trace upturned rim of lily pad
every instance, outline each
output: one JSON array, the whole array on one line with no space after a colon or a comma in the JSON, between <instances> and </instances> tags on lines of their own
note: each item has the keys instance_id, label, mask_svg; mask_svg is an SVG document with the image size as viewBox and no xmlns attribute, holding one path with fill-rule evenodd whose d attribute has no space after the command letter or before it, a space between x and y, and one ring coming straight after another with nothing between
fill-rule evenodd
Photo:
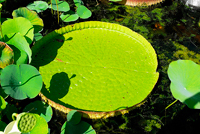
<instances>
[{"instance_id":1,"label":"upturned rim of lily pad","mask_svg":"<svg viewBox=\"0 0 200 134\"><path fill-rule=\"evenodd\" d=\"M94 112L90 111L76 110L82 114L82 117L86 118L95 119L105 118L112 117L119 115L123 115L134 109L136 109L136 108L141 106L142 105L146 102L146 97L145 100L138 104L133 106L126 109L113 111L105 112ZM52 99L49 99L41 93L39 93L39 95L43 101L44 101L56 109L65 114L63 116L71 111L75 110L74 109L68 108L51 100Z\"/></svg>"},{"instance_id":2,"label":"upturned rim of lily pad","mask_svg":"<svg viewBox=\"0 0 200 134\"><path fill-rule=\"evenodd\" d=\"M131 6L149 6L157 4L162 2L165 0L124 0L117 2L120 4Z\"/></svg>"}]
</instances>

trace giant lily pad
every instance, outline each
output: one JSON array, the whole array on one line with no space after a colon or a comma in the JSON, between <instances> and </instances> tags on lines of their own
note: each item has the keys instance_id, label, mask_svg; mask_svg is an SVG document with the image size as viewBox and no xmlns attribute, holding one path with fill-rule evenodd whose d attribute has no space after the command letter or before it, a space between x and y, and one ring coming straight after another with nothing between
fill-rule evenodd
<instances>
[{"instance_id":1,"label":"giant lily pad","mask_svg":"<svg viewBox=\"0 0 200 134\"><path fill-rule=\"evenodd\" d=\"M192 61L188 60L180 60L170 63L168 70L168 75L171 81L171 83L170 88L173 96L177 99L186 104L189 108L196 109L200 109L200 69L200 65L199 65Z\"/></svg>"},{"instance_id":2,"label":"giant lily pad","mask_svg":"<svg viewBox=\"0 0 200 134\"><path fill-rule=\"evenodd\" d=\"M91 118L95 118L108 117L109 115L113 115L118 111L123 113L134 106L138 105L149 95L157 81L159 75L156 71L157 67L157 59L155 51L148 41L140 35L125 27L120 25L103 22L92 21L90 22L85 22L67 26L52 32L37 42L32 49L34 57L31 64L39 68L39 71L43 78L44 85L41 91L41 97L51 105L65 112L69 112L73 109L78 110L83 112L85 116L89 116Z\"/></svg>"}]
</instances>

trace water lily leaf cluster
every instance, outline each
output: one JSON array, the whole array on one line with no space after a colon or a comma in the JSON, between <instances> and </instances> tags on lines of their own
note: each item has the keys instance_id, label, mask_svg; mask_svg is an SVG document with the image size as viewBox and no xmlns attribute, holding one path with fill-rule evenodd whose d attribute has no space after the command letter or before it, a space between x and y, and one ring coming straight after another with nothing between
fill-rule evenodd
<instances>
[{"instance_id":1,"label":"water lily leaf cluster","mask_svg":"<svg viewBox=\"0 0 200 134\"><path fill-rule=\"evenodd\" d=\"M1 41L7 43L14 53L14 63L18 65L23 64L30 63L31 61L32 51L31 53L30 44L33 42L34 38L34 34L36 34L42 30L43 26L43 22L41 18L40 19L36 12L28 10L27 8L20 8L18 9L13 11L12 16L13 14L13 19L10 19L3 22L2 26L1 30L2 29Z\"/></svg>"},{"instance_id":2,"label":"water lily leaf cluster","mask_svg":"<svg viewBox=\"0 0 200 134\"><path fill-rule=\"evenodd\" d=\"M20 8L13 11L12 16L13 14L13 19L9 19L3 22L1 26L2 31L1 32L0 46L1 54L0 60L1 76L0 74L1 82L1 93L9 95L14 98L20 100L28 98L33 98L37 96L40 91L42 87L42 78L38 71L34 66L28 65L32 59L32 52L30 46L34 40L34 33L37 33L42 30L43 26L43 22L41 18L37 14L37 13L26 8Z\"/></svg>"},{"instance_id":3,"label":"water lily leaf cluster","mask_svg":"<svg viewBox=\"0 0 200 134\"><path fill-rule=\"evenodd\" d=\"M74 3L76 7L74 12L74 10L70 10L70 6L69 5L66 1L52 0L51 1L51 3L49 4L43 1L35 1L27 6L28 9L36 11L38 13L43 11L49 8L53 10L57 11L57 12L59 16L59 12L63 12L62 13L60 16L60 18L63 20L61 21L68 22L75 21L79 18L83 19L87 19L87 18L91 17L92 13L84 4L82 0L74 0Z\"/></svg>"}]
</instances>

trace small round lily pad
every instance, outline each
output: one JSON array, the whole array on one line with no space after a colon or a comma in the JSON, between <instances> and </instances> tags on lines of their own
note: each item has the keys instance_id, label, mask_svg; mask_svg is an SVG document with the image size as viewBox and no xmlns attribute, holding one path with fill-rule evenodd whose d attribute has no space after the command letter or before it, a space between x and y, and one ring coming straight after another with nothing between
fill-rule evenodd
<instances>
[{"instance_id":1,"label":"small round lily pad","mask_svg":"<svg viewBox=\"0 0 200 134\"><path fill-rule=\"evenodd\" d=\"M39 93L42 87L42 77L36 68L30 65L26 64L22 64L20 65L11 65L7 66L2 70L1 75L1 85L5 93L16 99L22 100L23 99L28 98L32 98L36 97Z\"/></svg>"}]
</instances>

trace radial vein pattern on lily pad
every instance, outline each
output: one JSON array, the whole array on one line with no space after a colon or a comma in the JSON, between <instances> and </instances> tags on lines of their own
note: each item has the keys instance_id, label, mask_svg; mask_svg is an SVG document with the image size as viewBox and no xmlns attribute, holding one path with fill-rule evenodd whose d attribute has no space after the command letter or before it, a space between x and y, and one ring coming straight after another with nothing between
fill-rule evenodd
<instances>
[{"instance_id":1,"label":"radial vein pattern on lily pad","mask_svg":"<svg viewBox=\"0 0 200 134\"><path fill-rule=\"evenodd\" d=\"M175 98L186 104L189 108L196 109L200 109L200 69L200 65L199 65L192 61L188 60L178 60L171 63L170 64L168 70L168 74L169 78L171 81L170 87L172 94L174 97Z\"/></svg>"},{"instance_id":2,"label":"radial vein pattern on lily pad","mask_svg":"<svg viewBox=\"0 0 200 134\"><path fill-rule=\"evenodd\" d=\"M157 67L157 56L151 44L144 38L140 35L125 27L117 24L113 24L104 22L90 21L67 26L52 32L36 43L32 49L34 57L33 58L32 65L37 66L43 78L44 84L43 88L41 91L41 96L54 106L65 112L69 112L71 109L80 110L85 113L91 118L99 118L107 115L114 114L116 110L126 111L126 109L136 105L143 101L149 94L157 81L159 75L156 71Z\"/></svg>"}]
</instances>

